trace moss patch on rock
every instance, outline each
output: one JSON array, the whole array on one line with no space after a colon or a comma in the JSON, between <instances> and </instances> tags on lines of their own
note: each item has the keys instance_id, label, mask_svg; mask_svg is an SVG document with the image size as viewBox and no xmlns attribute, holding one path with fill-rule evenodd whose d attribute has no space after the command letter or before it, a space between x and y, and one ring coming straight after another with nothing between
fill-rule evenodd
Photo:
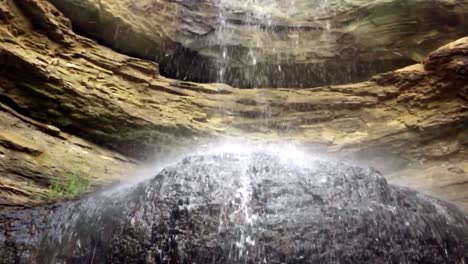
<instances>
[{"instance_id":1,"label":"moss patch on rock","mask_svg":"<svg viewBox=\"0 0 468 264\"><path fill-rule=\"evenodd\" d=\"M77 172L72 172L62 178L53 178L47 194L49 200L57 200L75 197L83 193L90 192L92 189L92 182L91 177L80 171L75 171Z\"/></svg>"}]
</instances>

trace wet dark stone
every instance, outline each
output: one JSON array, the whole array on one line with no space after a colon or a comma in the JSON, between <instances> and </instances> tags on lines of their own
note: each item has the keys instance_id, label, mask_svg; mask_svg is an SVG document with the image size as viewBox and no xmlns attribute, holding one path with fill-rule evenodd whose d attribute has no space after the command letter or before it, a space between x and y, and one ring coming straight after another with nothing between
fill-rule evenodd
<instances>
[{"instance_id":1,"label":"wet dark stone","mask_svg":"<svg viewBox=\"0 0 468 264\"><path fill-rule=\"evenodd\" d=\"M121 190L113 190L79 201L41 208L4 212L0 212L0 250L0 263L226 263L417 263L468 263L468 217L455 206L404 188L389 185L377 171L339 163L312 161L303 166L268 153L228 154L193 156L165 169L154 178L138 185Z\"/></svg>"}]
</instances>

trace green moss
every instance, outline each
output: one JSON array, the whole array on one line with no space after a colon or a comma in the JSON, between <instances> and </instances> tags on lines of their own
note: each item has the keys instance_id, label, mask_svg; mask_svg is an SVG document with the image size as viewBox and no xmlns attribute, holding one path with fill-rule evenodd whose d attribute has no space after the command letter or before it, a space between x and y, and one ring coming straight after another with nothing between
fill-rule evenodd
<instances>
[{"instance_id":1,"label":"green moss","mask_svg":"<svg viewBox=\"0 0 468 264\"><path fill-rule=\"evenodd\" d=\"M49 200L57 200L76 197L77 195L91 191L91 178L82 172L80 170L79 172L75 172L67 174L60 178L54 178L49 186L48 197Z\"/></svg>"}]
</instances>

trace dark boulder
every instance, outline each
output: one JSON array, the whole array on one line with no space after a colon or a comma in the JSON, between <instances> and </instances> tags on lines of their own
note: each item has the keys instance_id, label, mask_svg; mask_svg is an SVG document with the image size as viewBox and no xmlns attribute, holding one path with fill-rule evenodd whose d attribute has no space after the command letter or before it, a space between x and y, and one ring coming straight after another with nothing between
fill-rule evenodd
<instances>
[{"instance_id":1,"label":"dark boulder","mask_svg":"<svg viewBox=\"0 0 468 264\"><path fill-rule=\"evenodd\" d=\"M377 171L338 163L311 160L304 164L269 153L246 154L220 154L192 156L163 170L155 177L136 186L111 190L77 202L72 202L36 209L28 209L0 213L0 225L4 232L0 233L0 263L228 263L462 263L468 262L468 217L454 206L410 190L390 185Z\"/></svg>"}]
</instances>

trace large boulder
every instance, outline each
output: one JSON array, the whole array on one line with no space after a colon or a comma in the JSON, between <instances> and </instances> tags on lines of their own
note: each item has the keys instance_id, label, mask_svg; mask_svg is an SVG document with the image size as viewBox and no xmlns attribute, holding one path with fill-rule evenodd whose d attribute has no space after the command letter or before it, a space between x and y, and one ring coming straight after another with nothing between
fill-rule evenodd
<instances>
[{"instance_id":1,"label":"large boulder","mask_svg":"<svg viewBox=\"0 0 468 264\"><path fill-rule=\"evenodd\" d=\"M134 0L49 0L72 21L73 27L76 31L99 41L123 53L157 61L166 75L180 79L205 82L223 82L240 87L307 87L363 80L377 73L395 69L421 61L433 50L442 45L468 34L468 2L464 0L411 0L407 1L393 0L333 0L323 1L295 0L223 1L206 0L200 1Z\"/></svg>"},{"instance_id":2,"label":"large boulder","mask_svg":"<svg viewBox=\"0 0 468 264\"><path fill-rule=\"evenodd\" d=\"M0 225L4 231L0 234L0 263L244 263L465 263L468 259L468 217L452 205L410 190L390 185L377 171L339 163L315 160L282 150L281 154L266 150L197 155L185 158L180 162L163 169L157 176L134 187L112 190L82 201L68 203L51 207L0 213Z\"/></svg>"}]
</instances>

